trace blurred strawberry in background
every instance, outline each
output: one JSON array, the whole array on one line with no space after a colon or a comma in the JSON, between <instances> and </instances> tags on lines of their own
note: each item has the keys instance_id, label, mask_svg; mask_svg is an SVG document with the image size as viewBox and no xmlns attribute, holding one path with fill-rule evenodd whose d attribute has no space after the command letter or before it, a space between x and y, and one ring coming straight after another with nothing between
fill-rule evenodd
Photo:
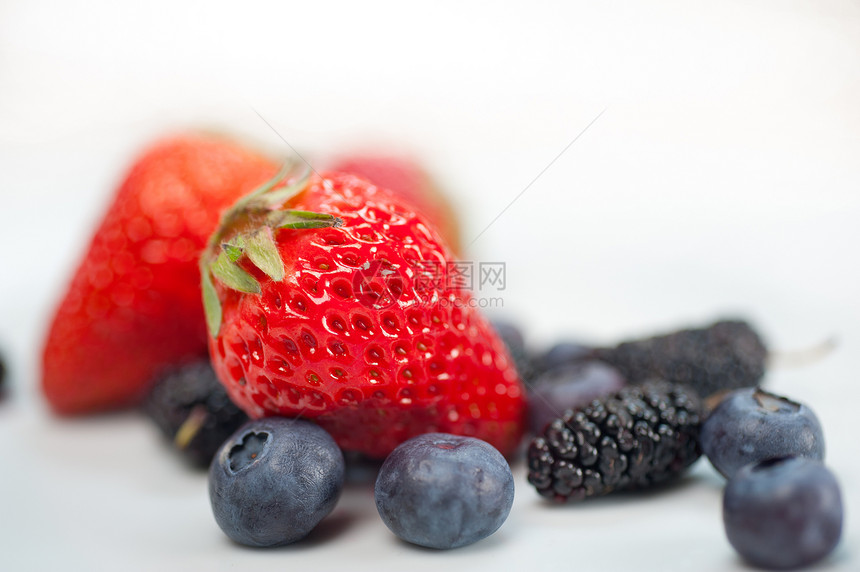
<instances>
[{"instance_id":1,"label":"blurred strawberry in background","mask_svg":"<svg viewBox=\"0 0 860 572\"><path fill-rule=\"evenodd\" d=\"M455 254L462 254L462 248L459 223L453 207L443 192L414 158L389 154L357 154L340 156L329 166L331 170L351 173L364 178L376 185L391 190L414 205L437 229Z\"/></svg>"},{"instance_id":2,"label":"blurred strawberry in background","mask_svg":"<svg viewBox=\"0 0 860 572\"><path fill-rule=\"evenodd\" d=\"M42 359L42 383L45 396L56 413L81 414L117 408L137 403L145 394L154 376L166 367L207 354L206 329L200 295L198 257L224 209L275 175L278 167L267 158L228 139L202 135L183 135L158 141L139 156L120 185L57 309L44 345Z\"/></svg>"}]
</instances>

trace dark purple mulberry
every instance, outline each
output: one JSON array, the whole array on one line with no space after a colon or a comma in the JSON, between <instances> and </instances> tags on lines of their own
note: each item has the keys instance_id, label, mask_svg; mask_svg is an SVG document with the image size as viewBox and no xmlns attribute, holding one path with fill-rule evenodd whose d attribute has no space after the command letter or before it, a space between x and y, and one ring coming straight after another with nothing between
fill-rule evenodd
<instances>
[{"instance_id":1,"label":"dark purple mulberry","mask_svg":"<svg viewBox=\"0 0 860 572\"><path fill-rule=\"evenodd\" d=\"M700 398L686 386L660 381L649 381L639 385L629 386L582 409L568 410L562 417L551 422L538 437L532 441L528 450L528 480L544 496L560 502L581 500L610 493L615 490L645 488L677 477L701 455L698 438L702 413Z\"/></svg>"},{"instance_id":2,"label":"dark purple mulberry","mask_svg":"<svg viewBox=\"0 0 860 572\"><path fill-rule=\"evenodd\" d=\"M208 467L211 460L223 442L235 432L248 418L230 399L215 374L209 360L191 363L168 372L157 381L143 405L144 411L192 464L199 467Z\"/></svg>"},{"instance_id":3,"label":"dark purple mulberry","mask_svg":"<svg viewBox=\"0 0 860 572\"><path fill-rule=\"evenodd\" d=\"M703 397L727 390L756 386L764 375L766 358L768 354L765 344L748 323L741 321L720 321L706 328L681 330L673 333L643 340L622 343L613 348L596 349L591 355L617 368L629 383L640 383L646 380L656 378L689 385Z\"/></svg>"}]
</instances>

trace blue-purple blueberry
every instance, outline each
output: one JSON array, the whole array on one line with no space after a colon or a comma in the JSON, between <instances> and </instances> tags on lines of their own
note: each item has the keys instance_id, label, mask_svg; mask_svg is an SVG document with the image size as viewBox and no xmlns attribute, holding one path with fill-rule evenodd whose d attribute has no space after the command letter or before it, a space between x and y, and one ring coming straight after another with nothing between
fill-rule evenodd
<instances>
[{"instance_id":1,"label":"blue-purple blueberry","mask_svg":"<svg viewBox=\"0 0 860 572\"><path fill-rule=\"evenodd\" d=\"M378 512L388 528L401 539L414 544L437 549L455 548L474 543L494 533L506 520L514 500L514 480L507 460L493 447L480 439L437 433L419 435L403 443L390 454L381 467L375 486L375 496Z\"/></svg>"},{"instance_id":2,"label":"blue-purple blueberry","mask_svg":"<svg viewBox=\"0 0 860 572\"><path fill-rule=\"evenodd\" d=\"M332 437L320 427L310 422L276 417L248 421L226 441L213 459L209 472L209 495L216 522L231 539L240 544L258 547L278 546L292 543L304 537L326 516L333 510L342 490L344 479L344 457Z\"/></svg>"},{"instance_id":3,"label":"blue-purple blueberry","mask_svg":"<svg viewBox=\"0 0 860 572\"><path fill-rule=\"evenodd\" d=\"M563 341L555 344L542 354L536 358L536 367L541 373L550 371L557 368L578 364L582 362L593 358L594 347L575 341Z\"/></svg>"},{"instance_id":4,"label":"blue-purple blueberry","mask_svg":"<svg viewBox=\"0 0 860 572\"><path fill-rule=\"evenodd\" d=\"M728 540L738 553L751 564L764 568L781 569L797 568L813 564L828 555L840 541L843 518L843 509L840 488L833 474L817 460L793 457L769 460L743 467L728 481L723 497L723 519Z\"/></svg>"},{"instance_id":5,"label":"blue-purple blueberry","mask_svg":"<svg viewBox=\"0 0 860 572\"><path fill-rule=\"evenodd\" d=\"M734 391L722 400L703 424L700 438L703 451L717 470L728 478L745 465L776 457L799 456L820 460L824 458L825 448L822 428L814 412L807 406L757 388L747 388Z\"/></svg>"},{"instance_id":6,"label":"blue-purple blueberry","mask_svg":"<svg viewBox=\"0 0 860 572\"><path fill-rule=\"evenodd\" d=\"M602 362L591 360L550 370L544 373L534 380L528 394L529 426L532 433L536 434L541 432L547 424L562 416L566 410L585 407L594 400L619 391L625 384L625 380L617 369Z\"/></svg>"}]
</instances>

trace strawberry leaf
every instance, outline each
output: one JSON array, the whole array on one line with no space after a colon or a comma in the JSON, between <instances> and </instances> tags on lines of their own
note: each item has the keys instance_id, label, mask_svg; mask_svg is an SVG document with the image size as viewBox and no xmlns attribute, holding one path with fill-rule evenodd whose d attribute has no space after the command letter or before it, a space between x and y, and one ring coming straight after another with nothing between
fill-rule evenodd
<instances>
[{"instance_id":1,"label":"strawberry leaf","mask_svg":"<svg viewBox=\"0 0 860 572\"><path fill-rule=\"evenodd\" d=\"M309 229L331 227L338 227L343 224L343 220L328 214L318 213L309 211L291 210L285 210L283 211L274 211L267 215L267 224L273 228L298 229Z\"/></svg>"},{"instance_id":2,"label":"strawberry leaf","mask_svg":"<svg viewBox=\"0 0 860 572\"><path fill-rule=\"evenodd\" d=\"M204 268L201 271L203 305L208 329L213 338L217 336L219 331L222 318L222 307L216 291L210 274L208 270Z\"/></svg>"},{"instance_id":3,"label":"strawberry leaf","mask_svg":"<svg viewBox=\"0 0 860 572\"><path fill-rule=\"evenodd\" d=\"M226 253L231 262L237 262L241 257L244 252L245 245L243 237L239 235L229 242L222 243L221 246L222 250Z\"/></svg>"},{"instance_id":4,"label":"strawberry leaf","mask_svg":"<svg viewBox=\"0 0 860 572\"><path fill-rule=\"evenodd\" d=\"M283 261L273 238L272 229L268 227L264 227L250 234L246 240L245 251L252 263L274 281L280 281L284 279L285 274Z\"/></svg>"},{"instance_id":5,"label":"strawberry leaf","mask_svg":"<svg viewBox=\"0 0 860 572\"><path fill-rule=\"evenodd\" d=\"M212 274L228 287L241 292L259 294L261 291L260 285L257 280L236 264L225 251L222 251L211 266Z\"/></svg>"}]
</instances>

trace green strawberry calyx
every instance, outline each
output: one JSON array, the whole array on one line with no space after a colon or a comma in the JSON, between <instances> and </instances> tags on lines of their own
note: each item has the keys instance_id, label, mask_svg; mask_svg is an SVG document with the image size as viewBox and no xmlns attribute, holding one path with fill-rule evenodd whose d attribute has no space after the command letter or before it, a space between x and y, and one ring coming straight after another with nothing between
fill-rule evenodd
<instances>
[{"instance_id":1,"label":"green strawberry calyx","mask_svg":"<svg viewBox=\"0 0 860 572\"><path fill-rule=\"evenodd\" d=\"M286 202L306 189L310 179L311 169L307 168L298 176L281 186L290 171L290 165L286 163L273 178L254 191L238 200L223 216L216 231L212 234L200 259L201 284L204 310L209 331L213 338L218 335L222 319L222 306L215 287L215 279L228 288L244 293L260 294L261 286L257 279L240 266L240 261L244 258L274 281L282 281L285 276L284 263L275 241L275 231L282 229L312 229L341 226L344 220L328 214L283 208Z\"/></svg>"}]
</instances>

